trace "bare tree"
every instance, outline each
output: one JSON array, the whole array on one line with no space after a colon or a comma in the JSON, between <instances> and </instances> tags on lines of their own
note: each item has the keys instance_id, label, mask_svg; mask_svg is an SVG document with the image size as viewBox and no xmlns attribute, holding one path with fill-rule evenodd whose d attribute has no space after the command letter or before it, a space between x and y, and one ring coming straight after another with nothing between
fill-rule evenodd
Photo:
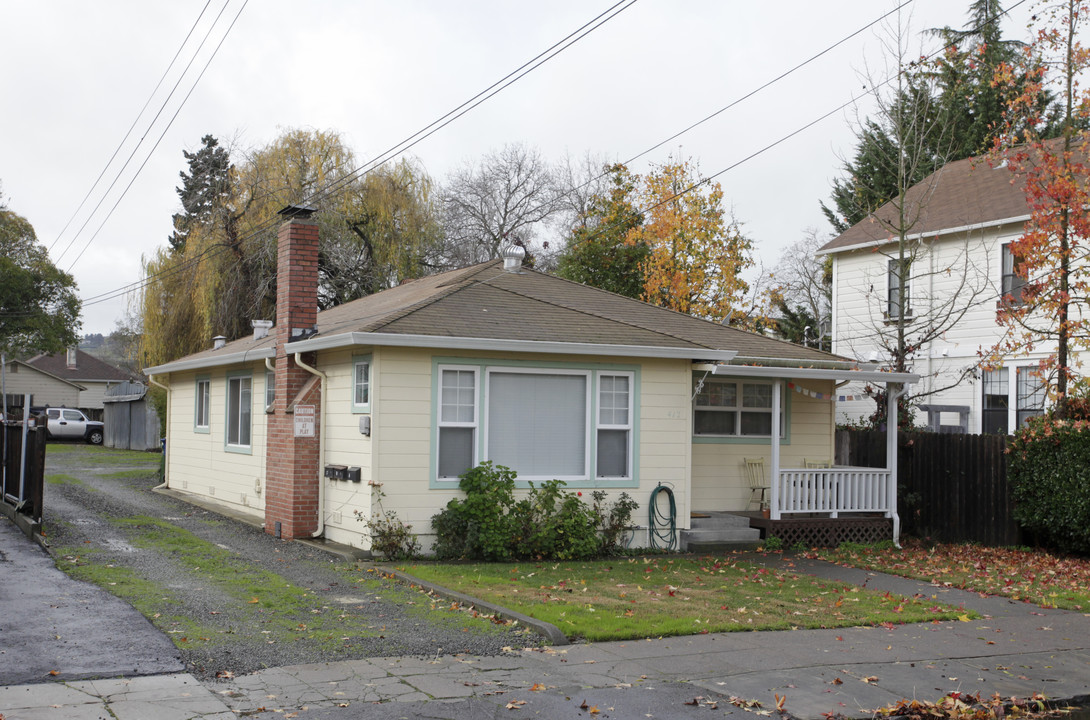
<instances>
[{"instance_id":1,"label":"bare tree","mask_svg":"<svg viewBox=\"0 0 1090 720\"><path fill-rule=\"evenodd\" d=\"M521 144L511 144L486 155L476 163L467 163L460 169L453 172L441 189L440 199L446 246L446 262L453 267L498 258L505 241L519 240L531 255L542 249L534 244L543 224L557 212L559 205L554 170L542 158L537 150Z\"/></svg>"},{"instance_id":2,"label":"bare tree","mask_svg":"<svg viewBox=\"0 0 1090 720\"><path fill-rule=\"evenodd\" d=\"M803 341L819 341L827 330L831 312L831 257L817 257L816 252L829 240L815 228L808 228L804 233L803 237L784 250L770 274L772 304L811 318L814 322L809 333L802 332Z\"/></svg>"},{"instance_id":3,"label":"bare tree","mask_svg":"<svg viewBox=\"0 0 1090 720\"><path fill-rule=\"evenodd\" d=\"M882 206L867 214L852 230L874 243L873 252L882 260L867 262L870 270L852 278L865 297L865 311L853 308L850 318L840 318L837 330L838 351L868 358L873 352L896 372L930 370L913 362L981 303L990 287L988 269L979 262L984 258L982 233L965 233L963 240L937 243L923 232L927 209L945 176L944 166L954 151L953 127L939 107L940 96L937 77L926 64L905 62L909 52L906 25L900 20L888 32L885 55L893 64L890 83L866 80L876 112L859 126L861 143L869 130L879 126L891 142L870 148L876 160L895 180L890 198ZM946 389L960 382L973 367L948 368L930 371L932 378L915 392L911 401ZM884 400L879 401L879 414L884 413Z\"/></svg>"}]
</instances>

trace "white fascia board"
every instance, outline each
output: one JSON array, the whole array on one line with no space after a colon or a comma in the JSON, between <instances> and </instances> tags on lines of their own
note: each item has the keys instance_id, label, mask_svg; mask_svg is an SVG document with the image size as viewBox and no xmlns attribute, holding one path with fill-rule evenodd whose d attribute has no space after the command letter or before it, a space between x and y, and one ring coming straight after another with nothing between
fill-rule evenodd
<instances>
[{"instance_id":1,"label":"white fascia board","mask_svg":"<svg viewBox=\"0 0 1090 720\"><path fill-rule=\"evenodd\" d=\"M143 369L146 375L154 375L215 367L220 366L244 363L276 357L275 348L262 348L258 349L215 356L204 357L191 360L181 360Z\"/></svg>"},{"instance_id":2,"label":"white fascia board","mask_svg":"<svg viewBox=\"0 0 1090 720\"><path fill-rule=\"evenodd\" d=\"M373 346L412 347L446 349L583 355L683 359L691 360L697 358L719 362L728 362L737 355L737 351L713 349L623 345L587 343L547 342L542 341L385 333L352 332L324 337L318 337L287 344L286 349L288 353L333 349L354 346Z\"/></svg>"},{"instance_id":3,"label":"white fascia board","mask_svg":"<svg viewBox=\"0 0 1090 720\"><path fill-rule=\"evenodd\" d=\"M974 224L948 228L933 232L917 233L906 236L906 241L913 241L926 238L935 238L953 234L993 228L1005 225L1028 221L1032 215L1025 215ZM895 237L888 237L881 240L872 240L852 245L825 250L820 250L815 253L815 257L820 257L831 254L875 247L895 243L899 239Z\"/></svg>"},{"instance_id":4,"label":"white fascia board","mask_svg":"<svg viewBox=\"0 0 1090 720\"><path fill-rule=\"evenodd\" d=\"M801 368L740 365L717 365L713 371L713 375L726 376L803 379L915 384L920 380L920 375L913 373L902 373L863 369Z\"/></svg>"}]
</instances>

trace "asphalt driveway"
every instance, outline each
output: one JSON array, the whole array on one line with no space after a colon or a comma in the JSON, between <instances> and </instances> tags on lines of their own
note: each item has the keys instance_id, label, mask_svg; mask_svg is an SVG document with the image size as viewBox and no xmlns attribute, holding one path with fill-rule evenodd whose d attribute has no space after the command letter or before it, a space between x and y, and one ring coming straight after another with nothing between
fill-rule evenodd
<instances>
[{"instance_id":1,"label":"asphalt driveway","mask_svg":"<svg viewBox=\"0 0 1090 720\"><path fill-rule=\"evenodd\" d=\"M323 551L298 543L278 540L249 525L152 490L158 483L159 456L81 445L50 445L47 451L44 532L57 564L72 576L91 581L135 606L172 644L185 669L201 679L226 678L272 667L397 655L434 656L438 653L499 654L504 647L540 644L539 638L518 628L496 624L387 579L380 573L335 559ZM26 681L0 676L0 684Z\"/></svg>"}]
</instances>

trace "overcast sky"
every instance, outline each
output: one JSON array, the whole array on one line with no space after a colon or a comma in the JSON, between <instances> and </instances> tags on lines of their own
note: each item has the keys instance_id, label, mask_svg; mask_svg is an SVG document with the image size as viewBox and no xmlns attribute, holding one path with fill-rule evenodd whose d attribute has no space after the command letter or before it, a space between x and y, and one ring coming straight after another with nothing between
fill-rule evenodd
<instances>
[{"instance_id":1,"label":"overcast sky","mask_svg":"<svg viewBox=\"0 0 1090 720\"><path fill-rule=\"evenodd\" d=\"M0 0L4 26L0 29L0 182L10 209L28 218L60 267L74 273L81 298L90 299L141 279L141 258L165 243L180 204L174 189L186 164L181 151L197 149L205 133L252 148L264 145L288 127L339 131L359 158L370 158L417 131L610 8L614 1L493 2L434 0L288 2L279 0L96 1ZM635 156L847 37L897 6L890 0L743 2L736 0L640 0L549 62L410 150L438 182L460 164L513 141L537 147L549 161L590 152L617 161ZM853 145L852 124L857 112L849 108L796 132L861 93L863 72L882 75L885 35L876 27L853 37L796 72L631 165L638 173L677 154L697 161L704 175L719 174L726 201L755 243L758 259L769 266L810 227L829 232L818 205ZM907 4L912 31L944 25L964 27L969 0L916 0ZM123 299L85 305L83 333L110 333L126 307ZM1023 39L1031 3L1006 0L1013 17L1004 24L1005 35ZM81 212L77 209L138 115L136 129ZM180 47L182 55L142 116L141 110ZM912 53L933 51L936 41L913 37ZM103 193L135 147L133 159L104 200ZM178 89L157 120L152 119L179 78ZM194 82L222 38L222 45L195 87Z\"/></svg>"}]
</instances>

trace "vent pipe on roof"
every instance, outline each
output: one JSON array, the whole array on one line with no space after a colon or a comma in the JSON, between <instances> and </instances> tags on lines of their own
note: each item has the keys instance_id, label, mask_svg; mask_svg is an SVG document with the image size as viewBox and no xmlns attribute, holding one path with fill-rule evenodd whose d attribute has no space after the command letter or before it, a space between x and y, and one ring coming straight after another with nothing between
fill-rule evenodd
<instances>
[{"instance_id":1,"label":"vent pipe on roof","mask_svg":"<svg viewBox=\"0 0 1090 720\"><path fill-rule=\"evenodd\" d=\"M501 256L504 262L504 271L512 273L516 273L521 272L522 262L526 255L526 251L518 245L511 244L504 246L501 250Z\"/></svg>"},{"instance_id":2,"label":"vent pipe on roof","mask_svg":"<svg viewBox=\"0 0 1090 720\"><path fill-rule=\"evenodd\" d=\"M252 320L251 323L253 330L253 340L260 340L268 336L269 332L273 325L273 322L268 320Z\"/></svg>"},{"instance_id":3,"label":"vent pipe on roof","mask_svg":"<svg viewBox=\"0 0 1090 720\"><path fill-rule=\"evenodd\" d=\"M227 340L225 336L220 335L213 338L213 350L217 350L223 348L225 345Z\"/></svg>"}]
</instances>

